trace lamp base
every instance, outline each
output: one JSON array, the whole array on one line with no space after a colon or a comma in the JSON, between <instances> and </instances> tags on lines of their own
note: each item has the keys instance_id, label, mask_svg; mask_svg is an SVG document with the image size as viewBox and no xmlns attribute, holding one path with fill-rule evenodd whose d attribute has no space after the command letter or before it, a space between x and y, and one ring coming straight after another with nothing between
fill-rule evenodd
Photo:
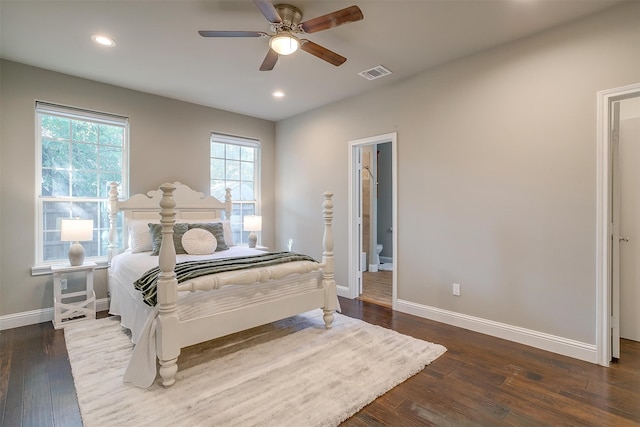
<instances>
[{"instance_id":1,"label":"lamp base","mask_svg":"<svg viewBox=\"0 0 640 427\"><path fill-rule=\"evenodd\" d=\"M250 232L248 236L248 240L249 248L255 248L257 243L257 237L256 233L252 231L253 232Z\"/></svg>"},{"instance_id":2,"label":"lamp base","mask_svg":"<svg viewBox=\"0 0 640 427\"><path fill-rule=\"evenodd\" d=\"M84 261L85 253L83 246L78 242L76 242L71 245L68 255L69 261L71 266L78 266L83 265Z\"/></svg>"}]
</instances>

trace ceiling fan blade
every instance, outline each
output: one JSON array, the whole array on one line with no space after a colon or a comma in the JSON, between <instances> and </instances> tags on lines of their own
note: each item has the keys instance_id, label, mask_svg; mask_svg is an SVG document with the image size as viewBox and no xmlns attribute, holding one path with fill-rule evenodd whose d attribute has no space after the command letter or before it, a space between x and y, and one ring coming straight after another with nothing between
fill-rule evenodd
<instances>
[{"instance_id":1,"label":"ceiling fan blade","mask_svg":"<svg viewBox=\"0 0 640 427\"><path fill-rule=\"evenodd\" d=\"M254 3L258 8L267 20L272 23L280 23L283 21L273 5L270 0L254 0Z\"/></svg>"},{"instance_id":2,"label":"ceiling fan blade","mask_svg":"<svg viewBox=\"0 0 640 427\"><path fill-rule=\"evenodd\" d=\"M331 13L302 22L299 26L305 33L313 33L335 27L347 23L359 21L364 18L363 14L359 7L354 5Z\"/></svg>"},{"instance_id":3,"label":"ceiling fan blade","mask_svg":"<svg viewBox=\"0 0 640 427\"><path fill-rule=\"evenodd\" d=\"M264 32L254 31L197 31L203 37L268 37L268 34Z\"/></svg>"},{"instance_id":4,"label":"ceiling fan blade","mask_svg":"<svg viewBox=\"0 0 640 427\"><path fill-rule=\"evenodd\" d=\"M260 68L260 71L270 71L273 69L277 62L279 58L279 56L277 52L270 48Z\"/></svg>"},{"instance_id":5,"label":"ceiling fan blade","mask_svg":"<svg viewBox=\"0 0 640 427\"><path fill-rule=\"evenodd\" d=\"M300 48L304 51L311 54L336 66L342 65L347 59L344 57L326 48L308 40L303 39L299 41L301 42Z\"/></svg>"}]
</instances>

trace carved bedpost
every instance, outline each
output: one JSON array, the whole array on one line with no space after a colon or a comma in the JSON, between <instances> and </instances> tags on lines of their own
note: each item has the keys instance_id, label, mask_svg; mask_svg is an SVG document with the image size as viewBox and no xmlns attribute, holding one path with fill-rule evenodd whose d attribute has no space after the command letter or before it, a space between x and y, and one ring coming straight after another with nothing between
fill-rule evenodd
<instances>
[{"instance_id":1,"label":"carved bedpost","mask_svg":"<svg viewBox=\"0 0 640 427\"><path fill-rule=\"evenodd\" d=\"M333 193L329 192L325 192L323 206L324 229L323 242L323 263L325 266L323 269L323 278L322 282L325 293L325 305L323 308L324 313L323 317L326 329L330 329L334 318L334 313L337 303L337 290L334 278L334 256L333 249L334 245L332 229L333 209L333 204L332 199Z\"/></svg>"},{"instance_id":2,"label":"carved bedpost","mask_svg":"<svg viewBox=\"0 0 640 427\"><path fill-rule=\"evenodd\" d=\"M176 186L167 182L160 187L163 194L160 204L161 209L162 241L159 256L159 263L160 273L157 285L158 320L156 328L156 343L158 359L161 366L159 370L163 386L168 387L174 384L177 371L177 359L180 353L179 334L179 319L177 313L177 281L175 272L176 258L176 252L173 240L173 230L176 214L174 209L176 205L173 195Z\"/></svg>"},{"instance_id":3,"label":"carved bedpost","mask_svg":"<svg viewBox=\"0 0 640 427\"><path fill-rule=\"evenodd\" d=\"M108 205L107 205L109 220L109 233L108 238L109 242L108 247L108 260L111 261L118 248L117 224L118 202L118 182L109 182Z\"/></svg>"},{"instance_id":4,"label":"carved bedpost","mask_svg":"<svg viewBox=\"0 0 640 427\"><path fill-rule=\"evenodd\" d=\"M225 217L226 221L231 219L232 207L231 189L226 187L225 192Z\"/></svg>"}]
</instances>

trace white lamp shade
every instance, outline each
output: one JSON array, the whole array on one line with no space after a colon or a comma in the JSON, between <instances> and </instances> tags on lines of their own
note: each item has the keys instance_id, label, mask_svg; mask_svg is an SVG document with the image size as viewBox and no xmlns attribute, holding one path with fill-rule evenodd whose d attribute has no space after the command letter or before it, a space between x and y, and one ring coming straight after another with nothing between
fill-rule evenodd
<instances>
[{"instance_id":1,"label":"white lamp shade","mask_svg":"<svg viewBox=\"0 0 640 427\"><path fill-rule=\"evenodd\" d=\"M93 220L69 219L63 219L61 222L61 241L70 241L72 242L89 241L93 240Z\"/></svg>"},{"instance_id":2,"label":"white lamp shade","mask_svg":"<svg viewBox=\"0 0 640 427\"><path fill-rule=\"evenodd\" d=\"M262 218L261 216L253 215L245 215L243 224L245 232L246 231L261 231L262 227Z\"/></svg>"},{"instance_id":3,"label":"white lamp shade","mask_svg":"<svg viewBox=\"0 0 640 427\"><path fill-rule=\"evenodd\" d=\"M298 49L299 45L298 39L294 36L287 33L272 36L269 42L271 48L276 52L281 55L288 55L294 53Z\"/></svg>"}]
</instances>

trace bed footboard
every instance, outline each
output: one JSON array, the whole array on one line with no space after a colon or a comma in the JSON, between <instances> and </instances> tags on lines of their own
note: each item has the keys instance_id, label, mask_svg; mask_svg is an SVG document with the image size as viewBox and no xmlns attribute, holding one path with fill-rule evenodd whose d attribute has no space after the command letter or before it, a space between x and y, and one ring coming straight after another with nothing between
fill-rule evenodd
<instances>
[{"instance_id":1,"label":"bed footboard","mask_svg":"<svg viewBox=\"0 0 640 427\"><path fill-rule=\"evenodd\" d=\"M178 283L175 272L176 260L176 253L173 240L173 227L176 221L176 214L174 209L176 205L173 195L176 188L174 184L166 183L161 186L162 196L160 203L160 211L162 231L162 240L159 256L159 263L160 273L157 285L157 303L158 315L156 325L156 349L160 367L159 371L163 386L168 387L175 383L175 376L178 369L177 360L181 350L181 342L180 335L181 325L177 310ZM325 191L323 205L324 232L323 239L322 272L322 290L316 290L314 294L310 294L306 297L289 298L289 302L300 300L299 304L289 305L285 297L280 309L276 303L272 307L273 311L272 316L280 319L290 316L293 311L297 313L303 312L313 308L322 308L325 328L331 328L337 306L337 289L334 277L334 262L332 224L333 212L332 193ZM264 274L276 274L274 269L269 271L265 270ZM209 318L213 322L219 319ZM233 332L242 330L238 329Z\"/></svg>"}]
</instances>

